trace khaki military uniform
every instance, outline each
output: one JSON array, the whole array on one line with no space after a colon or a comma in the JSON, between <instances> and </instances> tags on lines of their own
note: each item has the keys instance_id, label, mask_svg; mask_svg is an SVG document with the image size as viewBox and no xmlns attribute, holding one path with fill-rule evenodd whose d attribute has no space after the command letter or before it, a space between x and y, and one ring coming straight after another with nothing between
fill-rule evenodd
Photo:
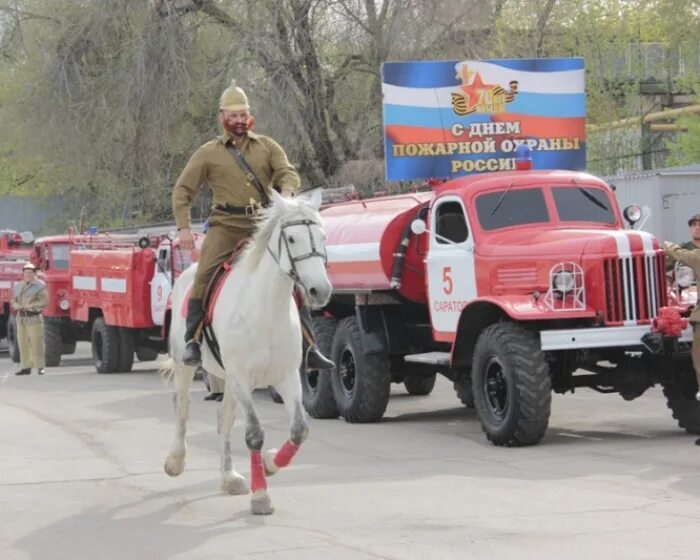
<instances>
[{"instance_id":1,"label":"khaki military uniform","mask_svg":"<svg viewBox=\"0 0 700 560\"><path fill-rule=\"evenodd\" d=\"M678 260L671 255L667 251L666 267L667 273L673 270L675 265ZM699 249L692 241L689 241L679 245L680 249L692 250Z\"/></svg>"},{"instance_id":2,"label":"khaki military uniform","mask_svg":"<svg viewBox=\"0 0 700 560\"><path fill-rule=\"evenodd\" d=\"M675 244L668 245L665 249L667 255L673 259L691 267L695 274L696 280L700 277L700 249L696 248L690 241L682 246ZM700 388L700 305L696 304L696 306L690 314L689 320L693 327L692 360L699 386ZM686 248L690 244L691 248Z\"/></svg>"},{"instance_id":3,"label":"khaki military uniform","mask_svg":"<svg viewBox=\"0 0 700 560\"><path fill-rule=\"evenodd\" d=\"M11 305L16 312L17 337L20 353L20 369L36 368L41 369L45 367L44 326L42 311L49 303L48 294L44 283L36 279L29 283L23 281L15 285Z\"/></svg>"},{"instance_id":4,"label":"khaki military uniform","mask_svg":"<svg viewBox=\"0 0 700 560\"><path fill-rule=\"evenodd\" d=\"M216 268L230 256L240 240L250 236L254 229L255 211L261 203L261 194L225 146L233 140L227 133L200 147L192 156L177 181L173 191L172 200L177 229L191 228L190 207L201 185L207 181L212 191L213 205L208 219L209 227L199 258L198 268L191 294L192 299L202 299L208 281ZM275 186L295 192L299 188L300 178L281 147L271 138L249 131L239 150L266 189ZM244 213L226 213L226 207L244 209Z\"/></svg>"}]
</instances>

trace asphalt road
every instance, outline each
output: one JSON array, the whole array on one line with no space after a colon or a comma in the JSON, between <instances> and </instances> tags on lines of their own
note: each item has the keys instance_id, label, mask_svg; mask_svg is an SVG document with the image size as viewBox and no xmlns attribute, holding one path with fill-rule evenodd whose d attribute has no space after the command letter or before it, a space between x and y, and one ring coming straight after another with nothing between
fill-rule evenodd
<instances>
[{"instance_id":1,"label":"asphalt road","mask_svg":"<svg viewBox=\"0 0 700 560\"><path fill-rule=\"evenodd\" d=\"M249 514L249 496L226 496L219 492L218 441L215 431L216 404L203 401L204 385L194 382L187 467L178 479L165 476L162 466L175 430L170 391L155 374L155 362L138 364L132 374L97 375L83 343L76 354L43 377L4 376L15 370L4 352L0 356L0 560L84 560L349 559L647 559L698 558L697 541L700 530L700 446L675 426L658 388L629 404L616 395L599 395L588 390L554 398L549 433L538 446L518 449L495 448L485 441L474 412L460 406L447 380L441 380L430 397L411 397L396 385L385 420L375 425L350 425L341 420L311 420L311 434L290 468L268 481L276 513L266 518ZM255 393L266 431L266 447L279 446L288 435L284 408L271 402L265 393ZM242 424L235 424L233 442L238 471L248 474Z\"/></svg>"}]
</instances>

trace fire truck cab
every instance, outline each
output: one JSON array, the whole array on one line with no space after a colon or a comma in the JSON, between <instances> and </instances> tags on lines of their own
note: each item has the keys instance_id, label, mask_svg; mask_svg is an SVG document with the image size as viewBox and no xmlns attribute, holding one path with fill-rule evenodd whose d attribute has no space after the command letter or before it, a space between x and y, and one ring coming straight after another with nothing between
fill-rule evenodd
<instances>
[{"instance_id":1,"label":"fire truck cab","mask_svg":"<svg viewBox=\"0 0 700 560\"><path fill-rule=\"evenodd\" d=\"M564 393L583 386L632 400L660 382L676 420L689 431L700 432L700 404L693 399L698 387L688 357L689 328L680 335L657 331L655 320L668 303L664 250L651 234L626 228L611 189L604 181L584 173L564 171L519 171L481 174L455 179L436 187L433 192L353 201L328 207L321 212L327 233L329 271L335 294L325 310L314 318L318 342L337 364L330 375L312 373L302 376L306 409L315 417L343 416L349 422L377 421L387 407L391 382L403 382L410 394L430 394L438 373L450 378L462 403L475 407L485 436L496 445L514 446L535 444L546 434L553 392ZM638 208L624 211L631 226ZM688 306L678 305L674 313L688 314Z\"/></svg>"}]
</instances>

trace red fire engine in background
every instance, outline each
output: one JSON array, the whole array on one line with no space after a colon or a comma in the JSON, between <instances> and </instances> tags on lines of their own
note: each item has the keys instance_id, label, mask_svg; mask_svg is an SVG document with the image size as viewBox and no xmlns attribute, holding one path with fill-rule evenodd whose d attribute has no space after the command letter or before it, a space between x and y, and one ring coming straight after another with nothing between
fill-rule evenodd
<instances>
[{"instance_id":1,"label":"red fire engine in background","mask_svg":"<svg viewBox=\"0 0 700 560\"><path fill-rule=\"evenodd\" d=\"M24 264L30 257L33 239L33 235L29 232L19 232L7 230L0 230L0 339L8 338L10 355L18 361L19 355L17 347L9 340L15 340L12 330L14 326L10 305L14 284L22 280L22 268Z\"/></svg>"},{"instance_id":2,"label":"red fire engine in background","mask_svg":"<svg viewBox=\"0 0 700 560\"><path fill-rule=\"evenodd\" d=\"M659 382L679 426L697 434L700 430L700 404L694 398L698 388L688 357L690 333L679 314L688 314L689 305L678 305L663 312L663 320L654 322L668 302L664 252L651 234L626 228L610 186L589 174L563 171L515 171L462 177L435 186L435 191L345 202L321 210L326 230L329 272L335 293L325 310L314 318L318 343L337 365L330 374L303 374L304 402L310 414L319 418L342 416L349 422L378 421L385 412L392 382L403 382L410 394L429 394L439 373L451 379L461 402L475 407L486 437L496 445L534 445L545 435L551 410L551 392L565 393L584 386L632 400ZM638 206L624 209L630 226L640 217Z\"/></svg>"},{"instance_id":3,"label":"red fire engine in background","mask_svg":"<svg viewBox=\"0 0 700 560\"><path fill-rule=\"evenodd\" d=\"M99 373L127 372L131 370L135 356L142 361L155 360L160 352L165 352L169 322L168 298L175 278L196 259L197 251L183 251L165 235L142 236L121 234L78 235L69 233L37 239L30 259L39 267L42 280L46 283L50 302L45 311L45 341L47 366L54 367L60 364L62 355L73 354L77 341L91 341L93 361ZM196 235L199 244L202 236Z\"/></svg>"}]
</instances>

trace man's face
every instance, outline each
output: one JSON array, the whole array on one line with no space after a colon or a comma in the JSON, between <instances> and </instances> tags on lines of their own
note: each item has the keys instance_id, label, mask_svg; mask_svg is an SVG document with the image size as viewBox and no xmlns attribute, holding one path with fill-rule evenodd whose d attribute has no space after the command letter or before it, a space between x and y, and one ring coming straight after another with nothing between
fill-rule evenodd
<instances>
[{"instance_id":1,"label":"man's face","mask_svg":"<svg viewBox=\"0 0 700 560\"><path fill-rule=\"evenodd\" d=\"M25 282L29 282L33 281L36 276L36 272L34 270L30 269L24 269L23 272L23 279Z\"/></svg>"},{"instance_id":2,"label":"man's face","mask_svg":"<svg viewBox=\"0 0 700 560\"><path fill-rule=\"evenodd\" d=\"M694 220L689 227L690 237L696 244L700 243L700 221Z\"/></svg>"},{"instance_id":3,"label":"man's face","mask_svg":"<svg viewBox=\"0 0 700 560\"><path fill-rule=\"evenodd\" d=\"M219 121L225 130L234 137L241 137L246 134L250 117L248 110L232 111L221 110L219 114Z\"/></svg>"}]
</instances>

